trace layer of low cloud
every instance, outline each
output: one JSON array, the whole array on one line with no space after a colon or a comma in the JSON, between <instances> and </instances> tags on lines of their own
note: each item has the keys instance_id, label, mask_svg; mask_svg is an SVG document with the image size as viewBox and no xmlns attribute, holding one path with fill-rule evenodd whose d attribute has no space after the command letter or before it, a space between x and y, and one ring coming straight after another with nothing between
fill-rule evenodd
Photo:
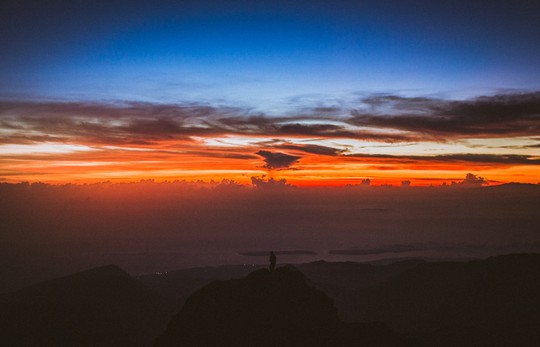
<instances>
[{"instance_id":1,"label":"layer of low cloud","mask_svg":"<svg viewBox=\"0 0 540 347\"><path fill-rule=\"evenodd\" d=\"M113 262L136 274L197 266L250 263L267 264L267 257L242 257L237 252L308 250L316 252L319 259L336 260L328 251L348 249L348 253L339 255L341 260L359 260L358 255L398 254L433 249L433 244L455 244L482 243L486 246L510 245L516 242L527 245L539 244L540 216L537 212L540 193L540 185L511 185L466 189L465 185L438 187L349 187L292 188L284 181L253 177L253 188L226 181L220 184L177 182L161 183L150 181L120 184L107 183L78 185L16 184L0 183L0 218L2 222L0 251L5 269L0 291L10 284L29 285L43 275L43 269L60 268L67 273ZM477 251L464 247L447 250L453 255L474 255ZM474 176L465 181L482 179Z\"/></svg>"}]
</instances>

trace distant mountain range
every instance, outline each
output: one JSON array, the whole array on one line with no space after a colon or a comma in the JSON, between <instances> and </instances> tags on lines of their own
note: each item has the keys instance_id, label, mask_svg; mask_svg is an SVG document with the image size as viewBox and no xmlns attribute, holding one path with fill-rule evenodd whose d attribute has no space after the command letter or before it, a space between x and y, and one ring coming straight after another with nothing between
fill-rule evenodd
<instances>
[{"instance_id":1,"label":"distant mountain range","mask_svg":"<svg viewBox=\"0 0 540 347\"><path fill-rule=\"evenodd\" d=\"M537 346L540 335L540 254L514 254L469 261L429 261L414 259L378 264L321 261L277 269L272 275L263 267L235 266L195 268L133 278L114 265L97 268L42 283L11 293L0 295L0 344L7 346L151 346L159 339L159 346L181 340L189 345L205 336L205 329L218 326L226 327L221 338L236 344L250 344L260 338L281 346L283 341L274 339L277 333L296 343L317 341L346 345L365 344L369 345L406 344L425 346Z\"/></svg>"}]
</instances>

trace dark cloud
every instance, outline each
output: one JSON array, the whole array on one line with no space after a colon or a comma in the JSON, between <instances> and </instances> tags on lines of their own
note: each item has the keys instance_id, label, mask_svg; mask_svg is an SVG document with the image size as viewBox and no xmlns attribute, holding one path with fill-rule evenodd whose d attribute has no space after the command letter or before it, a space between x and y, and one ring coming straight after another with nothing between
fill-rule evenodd
<instances>
[{"instance_id":1,"label":"dark cloud","mask_svg":"<svg viewBox=\"0 0 540 347\"><path fill-rule=\"evenodd\" d=\"M392 142L407 142L420 140L421 138L413 134L406 134L386 133L353 129L345 125L327 124L323 124L324 120L318 120L322 124L312 124L292 123L274 126L270 134L281 135L311 136L315 137L334 138L347 138L371 141ZM334 121L330 119L329 121Z\"/></svg>"},{"instance_id":2,"label":"dark cloud","mask_svg":"<svg viewBox=\"0 0 540 347\"><path fill-rule=\"evenodd\" d=\"M39 142L63 142L65 139L61 137L45 135L28 135L21 134L17 135L11 135L4 136L0 138L0 144L31 144Z\"/></svg>"},{"instance_id":3,"label":"dark cloud","mask_svg":"<svg viewBox=\"0 0 540 347\"><path fill-rule=\"evenodd\" d=\"M491 163L504 164L515 165L513 164L522 165L540 165L540 159L535 157L524 155L500 154L501 155L493 154L451 154L449 155L440 155L432 157L436 160L445 161L458 161L478 163Z\"/></svg>"},{"instance_id":4,"label":"dark cloud","mask_svg":"<svg viewBox=\"0 0 540 347\"><path fill-rule=\"evenodd\" d=\"M301 108L297 113L278 117L255 113L247 108L216 106L192 103L176 104L160 104L136 102L111 103L57 102L0 102L0 128L8 130L14 143L42 142L45 136L103 144L149 144L163 140L188 140L194 136L217 136L229 134L278 137L289 136L324 138L347 138L390 143L428 141L446 141L458 138L481 138L519 136L537 136L540 132L540 92L523 94L506 94L460 101L455 101L432 98L408 98L392 95L382 95L365 98L357 108L350 110L333 107L314 107L308 112Z\"/></svg>"},{"instance_id":5,"label":"dark cloud","mask_svg":"<svg viewBox=\"0 0 540 347\"><path fill-rule=\"evenodd\" d=\"M0 128L7 129L19 136L30 132L40 134L60 137L66 140L75 138L79 141L86 141L99 144L146 144L161 140L176 139L188 140L190 136L200 136L224 133L224 129L219 126L208 124L213 117L225 117L231 114L242 116L243 110L223 107L217 108L204 105L189 104L177 105L165 105L133 102L129 103L81 103L77 102L65 103L57 102L42 103L2 102L0 106ZM38 137L34 137L29 139L39 141Z\"/></svg>"},{"instance_id":6,"label":"dark cloud","mask_svg":"<svg viewBox=\"0 0 540 347\"><path fill-rule=\"evenodd\" d=\"M350 131L345 131L343 127L333 124L323 124L321 121L321 124L313 124L291 123L284 124L275 126L275 131L282 134L290 134L313 135L318 135L316 136L324 135L328 136L351 137L355 137L354 133Z\"/></svg>"},{"instance_id":7,"label":"dark cloud","mask_svg":"<svg viewBox=\"0 0 540 347\"><path fill-rule=\"evenodd\" d=\"M468 173L463 181L462 180L459 184L467 186L481 186L488 183L484 177L481 177L471 173Z\"/></svg>"},{"instance_id":8,"label":"dark cloud","mask_svg":"<svg viewBox=\"0 0 540 347\"><path fill-rule=\"evenodd\" d=\"M524 155L502 154L472 154L468 153L462 154L435 155L431 156L405 155L395 156L396 155L374 154L364 154L359 153L355 154L346 154L347 157L352 157L370 159L376 159L379 161L385 161L391 163L403 163L426 162L442 162L462 162L482 164L496 164L519 165L540 165L540 158Z\"/></svg>"},{"instance_id":9,"label":"dark cloud","mask_svg":"<svg viewBox=\"0 0 540 347\"><path fill-rule=\"evenodd\" d=\"M365 186L370 186L371 184L371 179L367 178L366 179L362 179L360 185Z\"/></svg>"},{"instance_id":10,"label":"dark cloud","mask_svg":"<svg viewBox=\"0 0 540 347\"><path fill-rule=\"evenodd\" d=\"M540 144L531 144L527 145L500 145L496 146L482 145L469 145L469 147L474 148L480 148L499 149L519 149L517 150L523 149L540 148Z\"/></svg>"},{"instance_id":11,"label":"dark cloud","mask_svg":"<svg viewBox=\"0 0 540 347\"><path fill-rule=\"evenodd\" d=\"M266 163L265 167L270 170L275 169L284 169L288 168L302 157L290 155L284 153L278 152L273 152L262 150L255 153L264 158L265 163Z\"/></svg>"},{"instance_id":12,"label":"dark cloud","mask_svg":"<svg viewBox=\"0 0 540 347\"><path fill-rule=\"evenodd\" d=\"M246 117L242 116L221 118L217 121L225 126L228 131L235 133L251 134L255 135L282 136L286 135L297 136L332 137L349 138L376 139L380 137L385 139L394 140L394 136L389 136L368 132L361 132L351 129L349 125L342 122L337 124L333 116L329 115L325 117L316 116L310 116L299 114L286 117L269 117L262 115L250 116Z\"/></svg>"},{"instance_id":13,"label":"dark cloud","mask_svg":"<svg viewBox=\"0 0 540 347\"><path fill-rule=\"evenodd\" d=\"M274 147L276 148L301 151L307 153L321 155L336 156L341 154L346 151L330 147L320 145L308 144L304 145L286 144L280 145Z\"/></svg>"},{"instance_id":14,"label":"dark cloud","mask_svg":"<svg viewBox=\"0 0 540 347\"><path fill-rule=\"evenodd\" d=\"M233 153L229 152L209 151L186 151L180 153L184 154L188 154L207 157L223 158L232 159L256 159L260 158L256 156L251 154Z\"/></svg>"},{"instance_id":15,"label":"dark cloud","mask_svg":"<svg viewBox=\"0 0 540 347\"><path fill-rule=\"evenodd\" d=\"M273 178L265 179L264 175L263 177L251 177L251 180L252 184L255 188L262 189L273 189L288 188L293 187L292 185L288 184L286 180L284 179L276 180Z\"/></svg>"},{"instance_id":16,"label":"dark cloud","mask_svg":"<svg viewBox=\"0 0 540 347\"><path fill-rule=\"evenodd\" d=\"M270 117L263 114L252 114L249 109L226 107L216 107L200 104L164 105L138 102L114 103L52 102L43 103L35 102L0 102L0 129L9 130L13 143L41 142L44 135L60 138L64 140L108 145L129 144L151 144L163 140L190 140L192 136L217 136L233 134L259 136L296 136L324 138L352 138L366 140L389 142L398 142L420 140L415 134L398 134L354 129L347 123L337 119L331 113L320 116L295 114L284 117ZM37 135L29 137L30 133Z\"/></svg>"},{"instance_id":17,"label":"dark cloud","mask_svg":"<svg viewBox=\"0 0 540 347\"><path fill-rule=\"evenodd\" d=\"M420 98L406 98L395 96L382 96L363 99L364 103L369 106L369 110L353 110L351 114L350 123L359 126L365 126L394 129L438 137L442 139L449 138L520 136L537 135L540 131L540 92L532 93L499 95L488 97L480 97L475 99L462 101L451 101L438 99Z\"/></svg>"}]
</instances>

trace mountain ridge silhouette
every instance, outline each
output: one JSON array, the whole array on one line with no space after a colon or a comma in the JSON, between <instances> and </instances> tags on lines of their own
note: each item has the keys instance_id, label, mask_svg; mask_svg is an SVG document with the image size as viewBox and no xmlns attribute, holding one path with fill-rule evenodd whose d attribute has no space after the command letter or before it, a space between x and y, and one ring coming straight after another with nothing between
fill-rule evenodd
<instances>
[{"instance_id":1,"label":"mountain ridge silhouette","mask_svg":"<svg viewBox=\"0 0 540 347\"><path fill-rule=\"evenodd\" d=\"M199 290L189 297L182 308L169 323L166 331L157 341L155 346L337 346L354 346L365 343L374 346L404 346L409 344L407 340L380 323L361 323L349 324L340 320L332 300L321 291L307 284L302 273L292 266L278 268L271 273L266 269L256 270L243 278L212 282Z\"/></svg>"},{"instance_id":2,"label":"mountain ridge silhouette","mask_svg":"<svg viewBox=\"0 0 540 347\"><path fill-rule=\"evenodd\" d=\"M175 312L191 313L187 317L199 317L183 328L196 332L208 327L204 319L221 316L221 329L232 324L239 336L246 335L241 342L246 345L258 337L265 340L258 345L286 345L287 341L316 345L385 345L389 338L404 344L411 342L401 334L411 337L417 346L535 346L540 339L540 254L509 254L482 259L463 261L440 261L408 260L379 265L348 262L336 263L322 261L298 265L299 271L291 267L281 267L271 274L265 269L244 266L191 269L134 278L114 264L39 283L12 293L0 294L0 345L12 346L151 346L168 326L177 329L170 319ZM181 311L177 299L163 295L179 290L181 297L189 297ZM234 325L237 316L242 317L246 323ZM274 336L284 334L283 340L276 341ZM259 311L249 316L247 312L255 308ZM203 345L203 343L187 343L183 345Z\"/></svg>"}]
</instances>

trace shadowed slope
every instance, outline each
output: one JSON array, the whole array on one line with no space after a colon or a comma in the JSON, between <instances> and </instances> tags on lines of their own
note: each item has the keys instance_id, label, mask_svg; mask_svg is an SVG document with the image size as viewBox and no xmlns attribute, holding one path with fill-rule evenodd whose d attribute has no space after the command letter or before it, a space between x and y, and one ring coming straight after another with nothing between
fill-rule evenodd
<instances>
[{"instance_id":1,"label":"shadowed slope","mask_svg":"<svg viewBox=\"0 0 540 347\"><path fill-rule=\"evenodd\" d=\"M0 320L0 343L7 346L58 346L62 345L93 346L129 346L148 345L159 333L167 319L167 308L163 300L159 296L116 266L109 265L41 283L18 291L0 296L0 309L2 313Z\"/></svg>"},{"instance_id":2,"label":"shadowed slope","mask_svg":"<svg viewBox=\"0 0 540 347\"><path fill-rule=\"evenodd\" d=\"M350 300L356 310L355 319L384 321L394 328L416 334L426 345L447 346L536 346L540 337L540 254L513 254L466 262L441 262L420 264L415 268L376 286L358 290L355 300Z\"/></svg>"},{"instance_id":3,"label":"shadowed slope","mask_svg":"<svg viewBox=\"0 0 540 347\"><path fill-rule=\"evenodd\" d=\"M265 269L256 271L244 278L225 281L215 281L199 290L188 299L182 309L170 322L166 332L159 339L156 346L197 345L230 346L292 346L307 345L311 346L356 345L363 343L374 345L399 345L403 343L402 339L381 324L374 323L366 324L347 324L340 321L331 299L322 292L306 284L303 274L293 268L282 267L271 273Z\"/></svg>"}]
</instances>

